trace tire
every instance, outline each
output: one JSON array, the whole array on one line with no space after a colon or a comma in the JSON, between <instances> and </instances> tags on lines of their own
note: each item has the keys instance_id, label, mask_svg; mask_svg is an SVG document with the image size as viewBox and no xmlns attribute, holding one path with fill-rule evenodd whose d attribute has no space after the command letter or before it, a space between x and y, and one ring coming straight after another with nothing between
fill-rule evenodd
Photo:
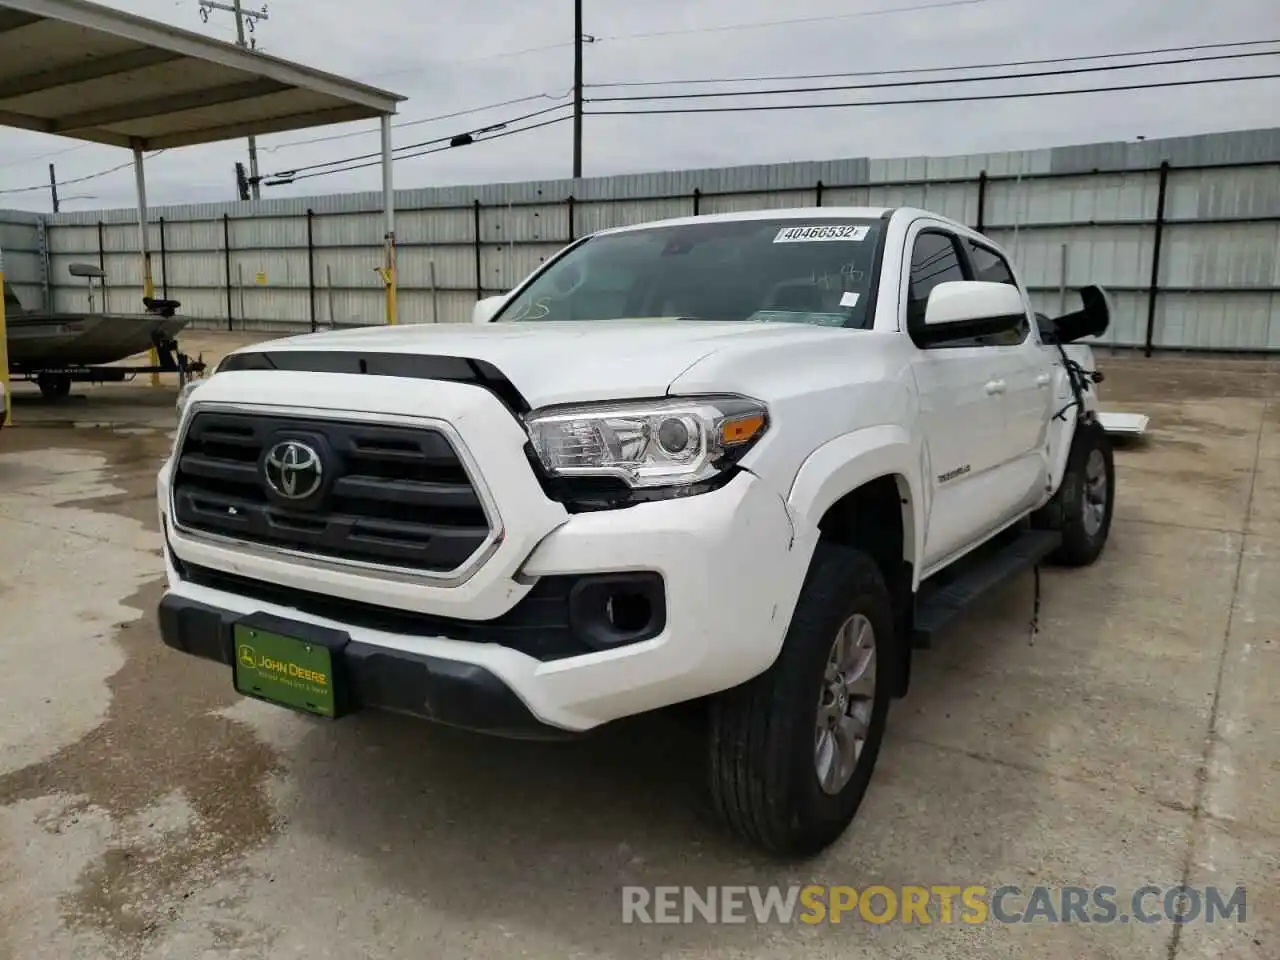
<instances>
[{"instance_id":1,"label":"tire","mask_svg":"<svg viewBox=\"0 0 1280 960\"><path fill-rule=\"evenodd\" d=\"M735 836L769 853L790 857L813 856L838 839L855 816L867 789L885 731L897 660L892 599L876 561L860 550L823 542L817 548L779 656L767 671L745 684L714 697L711 704L709 730L711 799L716 814ZM848 636L865 627L873 633L864 646L872 651L868 670L854 690L845 689L850 710L857 710L856 722L841 727L842 731L861 725L862 747L846 780L835 775L825 788L819 777L819 700L831 702L829 663L844 625Z\"/></svg>"},{"instance_id":2,"label":"tire","mask_svg":"<svg viewBox=\"0 0 1280 960\"><path fill-rule=\"evenodd\" d=\"M1091 565L1100 556L1108 540L1114 508L1115 478L1113 452L1107 433L1096 420L1082 421L1077 427L1062 484L1052 500L1042 511L1037 525L1061 531L1063 539L1061 546L1047 559L1054 564L1074 567Z\"/></svg>"}]
</instances>

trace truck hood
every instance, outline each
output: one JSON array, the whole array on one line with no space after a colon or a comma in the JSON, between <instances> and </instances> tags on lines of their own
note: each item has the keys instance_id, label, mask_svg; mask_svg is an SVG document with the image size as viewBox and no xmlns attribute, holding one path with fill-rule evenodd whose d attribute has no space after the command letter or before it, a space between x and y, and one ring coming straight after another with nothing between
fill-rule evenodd
<instances>
[{"instance_id":1,"label":"truck hood","mask_svg":"<svg viewBox=\"0 0 1280 960\"><path fill-rule=\"evenodd\" d=\"M437 325L415 324L310 334L245 347L235 353L330 352L355 355L391 354L461 358L487 362L503 374L533 408L562 403L661 396L680 375L701 360L724 348L769 351L793 342L817 343L824 339L847 338L850 332L804 324L645 319L608 321L500 323L485 325Z\"/></svg>"}]
</instances>

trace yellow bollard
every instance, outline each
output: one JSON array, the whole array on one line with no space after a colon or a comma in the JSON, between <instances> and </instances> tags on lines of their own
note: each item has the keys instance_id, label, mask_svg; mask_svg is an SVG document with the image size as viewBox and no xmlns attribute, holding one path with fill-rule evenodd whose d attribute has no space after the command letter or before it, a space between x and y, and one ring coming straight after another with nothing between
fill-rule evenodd
<instances>
[{"instance_id":1,"label":"yellow bollard","mask_svg":"<svg viewBox=\"0 0 1280 960\"><path fill-rule=\"evenodd\" d=\"M394 234L388 234L385 240L384 250L385 258L385 266L378 271L384 283L385 289L385 312L387 325L397 325L398 319L396 261L396 250Z\"/></svg>"},{"instance_id":2,"label":"yellow bollard","mask_svg":"<svg viewBox=\"0 0 1280 960\"><path fill-rule=\"evenodd\" d=\"M143 293L144 299L150 299L154 297L154 283L152 275L150 252L145 252L144 256L143 279ZM149 364L153 368L158 366L160 362L159 354L154 346L148 352ZM151 387L161 387L161 379L158 373L152 372L151 377Z\"/></svg>"},{"instance_id":3,"label":"yellow bollard","mask_svg":"<svg viewBox=\"0 0 1280 960\"><path fill-rule=\"evenodd\" d=\"M3 251L0 249L0 390L3 394L3 408L0 412L0 426L8 426L11 422L11 383L9 373L7 350L7 330L3 295L4 279L4 268Z\"/></svg>"}]
</instances>

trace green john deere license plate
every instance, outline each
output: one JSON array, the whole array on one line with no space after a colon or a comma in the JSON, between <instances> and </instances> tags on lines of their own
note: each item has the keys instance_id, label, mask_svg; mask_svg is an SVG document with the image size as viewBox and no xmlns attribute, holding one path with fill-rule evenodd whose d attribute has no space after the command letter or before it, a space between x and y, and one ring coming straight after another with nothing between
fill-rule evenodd
<instances>
[{"instance_id":1,"label":"green john deere license plate","mask_svg":"<svg viewBox=\"0 0 1280 960\"><path fill-rule=\"evenodd\" d=\"M331 718L335 716L334 674L331 651L322 645L237 623L234 627L235 659L233 671L235 687L240 693L294 709Z\"/></svg>"}]
</instances>

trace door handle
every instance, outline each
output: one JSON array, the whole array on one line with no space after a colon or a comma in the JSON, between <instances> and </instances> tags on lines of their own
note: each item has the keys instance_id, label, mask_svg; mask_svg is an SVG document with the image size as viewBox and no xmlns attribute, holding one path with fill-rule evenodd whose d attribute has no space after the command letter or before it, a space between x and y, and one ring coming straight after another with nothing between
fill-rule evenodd
<instances>
[{"instance_id":1,"label":"door handle","mask_svg":"<svg viewBox=\"0 0 1280 960\"><path fill-rule=\"evenodd\" d=\"M987 382L984 387L985 391L988 395L996 395L1005 393L1006 385L1004 381L998 379Z\"/></svg>"},{"instance_id":2,"label":"door handle","mask_svg":"<svg viewBox=\"0 0 1280 960\"><path fill-rule=\"evenodd\" d=\"M1038 388L1044 388L1049 386L1052 380L1051 374L1044 373L1037 376L1035 381Z\"/></svg>"}]
</instances>

